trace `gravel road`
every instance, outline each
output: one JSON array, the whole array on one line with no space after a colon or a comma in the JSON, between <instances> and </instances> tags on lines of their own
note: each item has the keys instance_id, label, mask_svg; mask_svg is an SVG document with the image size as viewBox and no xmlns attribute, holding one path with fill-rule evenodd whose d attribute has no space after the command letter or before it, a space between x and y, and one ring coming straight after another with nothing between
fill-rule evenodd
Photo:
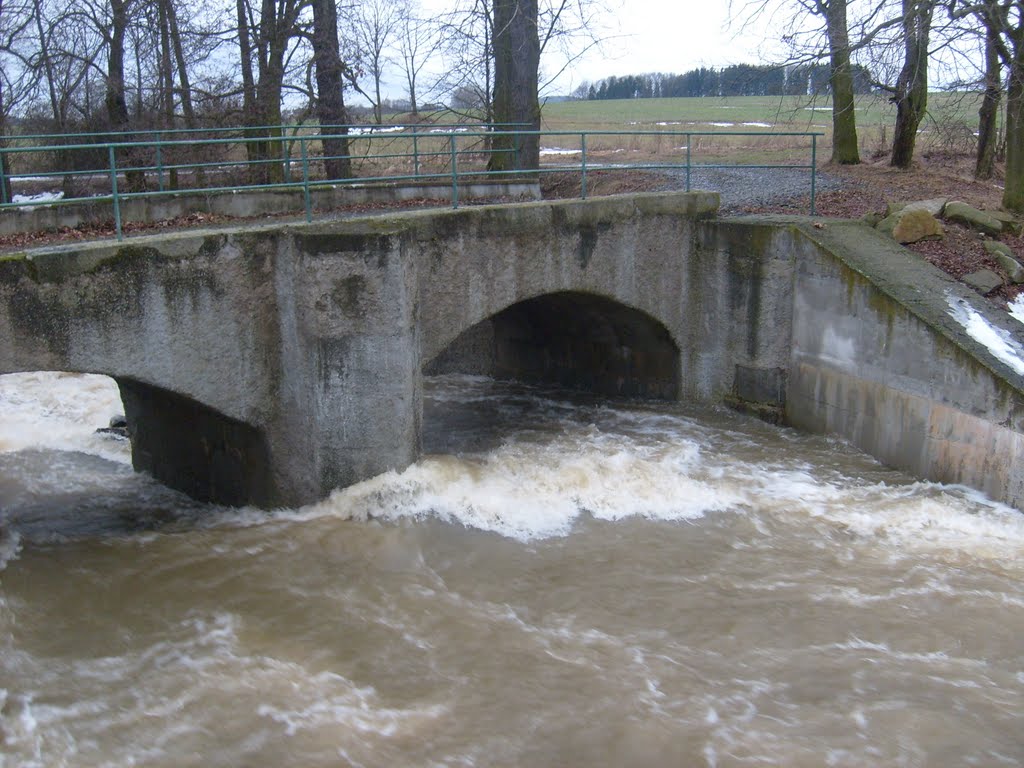
<instances>
[{"instance_id":1,"label":"gravel road","mask_svg":"<svg viewBox=\"0 0 1024 768\"><path fill-rule=\"evenodd\" d=\"M807 170L783 168L726 168L704 169L696 167L691 170L691 189L715 191L721 193L721 208L724 213L741 212L745 209L768 204L776 204L789 199L807 198L810 192L810 174ZM842 180L819 171L816 180L816 191L820 192L841 187ZM672 171L666 174L670 180L661 188L665 190L685 189L685 171Z\"/></svg>"}]
</instances>

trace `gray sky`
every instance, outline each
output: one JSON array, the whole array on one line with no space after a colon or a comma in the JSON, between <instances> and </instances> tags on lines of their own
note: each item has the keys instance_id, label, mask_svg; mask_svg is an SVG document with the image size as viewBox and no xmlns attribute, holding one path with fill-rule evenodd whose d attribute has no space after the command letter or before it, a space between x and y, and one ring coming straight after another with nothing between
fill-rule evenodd
<instances>
[{"instance_id":1,"label":"gray sky","mask_svg":"<svg viewBox=\"0 0 1024 768\"><path fill-rule=\"evenodd\" d=\"M624 0L615 22L608 26L620 28L605 44L602 52L588 55L574 67L574 82L570 88L581 80L593 81L612 75L652 72L669 72L680 73L702 66L720 67L738 63L759 63L768 33L763 22L755 29L743 30L738 19L729 25L729 3L725 0ZM742 9L742 0L734 4L734 9ZM774 44L774 54L779 55L778 44Z\"/></svg>"}]
</instances>

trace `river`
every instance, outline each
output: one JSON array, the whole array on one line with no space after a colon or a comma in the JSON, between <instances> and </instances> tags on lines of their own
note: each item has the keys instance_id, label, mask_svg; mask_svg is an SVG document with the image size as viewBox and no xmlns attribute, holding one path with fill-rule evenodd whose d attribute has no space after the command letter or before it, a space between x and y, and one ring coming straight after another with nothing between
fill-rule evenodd
<instances>
[{"instance_id":1,"label":"river","mask_svg":"<svg viewBox=\"0 0 1024 768\"><path fill-rule=\"evenodd\" d=\"M111 380L63 373L0 376L0 766L532 766L1018 766L1024 764L1024 516L967 489L913 481L834 439L803 435L717 409L599 399L470 377L440 377L427 382L425 458L405 471L371 479L306 508L270 512L199 505L131 470L127 443L93 433L121 408Z\"/></svg>"}]
</instances>

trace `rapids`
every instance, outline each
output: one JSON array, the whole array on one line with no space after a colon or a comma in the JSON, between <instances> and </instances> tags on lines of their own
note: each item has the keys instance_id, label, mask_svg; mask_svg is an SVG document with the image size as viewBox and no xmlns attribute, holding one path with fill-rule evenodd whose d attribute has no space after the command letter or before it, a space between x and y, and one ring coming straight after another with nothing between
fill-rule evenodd
<instances>
[{"instance_id":1,"label":"rapids","mask_svg":"<svg viewBox=\"0 0 1024 768\"><path fill-rule=\"evenodd\" d=\"M410 468L372 478L308 507L270 512L200 505L131 470L128 443L94 433L121 409L115 385L103 377L35 373L0 378L0 766L987 766L1024 764L1024 516L967 489L913 481L838 441L769 426L728 411L642 402L620 402L469 377L440 377L427 382L424 458Z\"/></svg>"}]
</instances>

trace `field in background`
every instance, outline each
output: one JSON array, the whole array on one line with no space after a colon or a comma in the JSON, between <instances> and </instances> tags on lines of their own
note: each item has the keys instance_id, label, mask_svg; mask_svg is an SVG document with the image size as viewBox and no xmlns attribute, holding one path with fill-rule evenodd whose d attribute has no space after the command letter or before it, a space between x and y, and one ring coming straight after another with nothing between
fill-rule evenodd
<instances>
[{"instance_id":1,"label":"field in background","mask_svg":"<svg viewBox=\"0 0 1024 768\"><path fill-rule=\"evenodd\" d=\"M645 155L676 154L685 142L670 136L671 132L746 132L758 135L747 137L694 137L693 163L729 161L740 163L806 162L808 140L772 135L782 132L815 132L825 134L819 138L819 161L827 160L831 150L831 105L827 99L776 97L688 98L552 102L543 105L542 131L655 131L667 134L662 137L610 137L599 142L595 149L617 149ZM939 153L954 155L971 154L974 150L978 102L976 94L934 93L929 95L929 115L922 124L918 148L922 154ZM862 159L885 156L889 152L896 107L882 96L860 96L855 107ZM550 149L579 149L578 138L545 136L541 144Z\"/></svg>"}]
</instances>

